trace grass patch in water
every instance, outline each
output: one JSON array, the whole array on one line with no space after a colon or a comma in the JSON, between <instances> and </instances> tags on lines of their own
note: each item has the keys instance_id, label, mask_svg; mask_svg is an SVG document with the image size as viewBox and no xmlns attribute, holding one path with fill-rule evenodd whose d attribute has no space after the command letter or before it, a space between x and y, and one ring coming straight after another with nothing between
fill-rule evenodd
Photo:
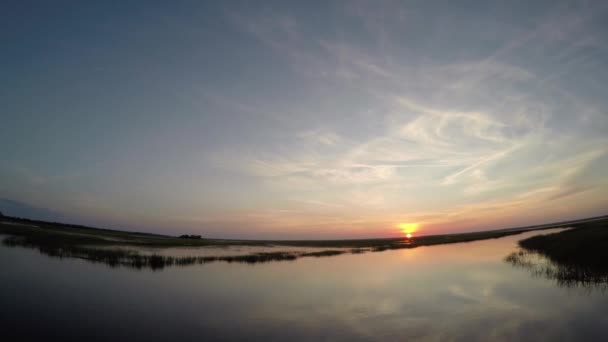
<instances>
[{"instance_id":1,"label":"grass patch in water","mask_svg":"<svg viewBox=\"0 0 608 342\"><path fill-rule=\"evenodd\" d=\"M528 269L535 275L554 280L561 286L570 287L580 286L585 287L597 287L604 288L608 287L608 222L604 220L581 224L575 228L556 233L535 236L519 241L520 250L507 256L505 261L515 266Z\"/></svg>"}]
</instances>

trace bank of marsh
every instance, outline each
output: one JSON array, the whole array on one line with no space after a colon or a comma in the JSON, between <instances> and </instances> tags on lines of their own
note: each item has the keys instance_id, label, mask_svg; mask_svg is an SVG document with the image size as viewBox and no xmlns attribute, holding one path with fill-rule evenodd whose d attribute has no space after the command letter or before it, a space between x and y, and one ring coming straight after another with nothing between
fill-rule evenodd
<instances>
[{"instance_id":1,"label":"bank of marsh","mask_svg":"<svg viewBox=\"0 0 608 342\"><path fill-rule=\"evenodd\" d=\"M327 257L350 253L355 254L442 244L467 242L486 239L498 238L533 230L561 227L574 227L594 225L606 222L607 218L599 218L528 227L457 234L422 236L411 239L396 238L347 240L238 240L193 238L182 238L162 235L95 228L7 217L3 217L0 223L0 234L8 235L3 240L4 246L33 248L48 256L63 258L78 258L114 266L159 269L169 266L181 266L221 261L226 262L255 263L275 261L290 261L304 257ZM257 250L233 255L224 253L216 255L162 255L160 252L173 248L192 248L192 250L208 248L231 248L236 246L247 248L257 248Z\"/></svg>"}]
</instances>

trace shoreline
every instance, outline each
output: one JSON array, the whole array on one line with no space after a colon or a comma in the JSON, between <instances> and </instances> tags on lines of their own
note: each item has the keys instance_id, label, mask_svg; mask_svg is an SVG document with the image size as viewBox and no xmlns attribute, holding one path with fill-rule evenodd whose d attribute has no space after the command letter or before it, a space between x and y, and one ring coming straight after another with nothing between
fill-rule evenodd
<instances>
[{"instance_id":1,"label":"shoreline","mask_svg":"<svg viewBox=\"0 0 608 342\"><path fill-rule=\"evenodd\" d=\"M525 227L452 234L422 236L409 239L405 238L360 239L356 240L235 240L213 239L189 239L152 234L102 229L48 222L6 217L0 217L0 234L8 235L3 240L3 245L9 247L22 247L36 249L41 253L52 257L84 259L93 262L103 263L112 267L125 266L125 267L159 269L170 266L183 266L221 261L247 263L251 264L274 261L290 261L305 257L325 257L346 254L353 254L445 244L469 242L503 237L531 231L558 228L577 228L595 224L608 222L608 216ZM141 253L138 249L143 247L161 250L184 247L192 248L227 247L235 246L267 248L271 251L261 251L235 255L187 256L171 256ZM280 247L300 247L317 249L309 251L279 251Z\"/></svg>"}]
</instances>

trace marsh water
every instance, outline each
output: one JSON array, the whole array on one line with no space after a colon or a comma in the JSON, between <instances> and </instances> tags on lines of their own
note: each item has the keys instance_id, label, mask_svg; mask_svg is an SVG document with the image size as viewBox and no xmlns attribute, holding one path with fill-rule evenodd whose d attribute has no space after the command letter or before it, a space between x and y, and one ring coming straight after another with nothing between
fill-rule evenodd
<instances>
[{"instance_id":1,"label":"marsh water","mask_svg":"<svg viewBox=\"0 0 608 342\"><path fill-rule=\"evenodd\" d=\"M32 249L0 247L0 332L9 340L32 338L48 340L163 340L167 341L244 340L314 341L321 340L377 340L474 341L603 340L608 332L608 292L588 287L561 286L556 282L505 262L505 257L517 249L517 240L552 231L540 231L482 241L320 258L309 258L252 265L220 262L183 267L170 267L160 270L116 268L77 259L50 258Z\"/></svg>"}]
</instances>

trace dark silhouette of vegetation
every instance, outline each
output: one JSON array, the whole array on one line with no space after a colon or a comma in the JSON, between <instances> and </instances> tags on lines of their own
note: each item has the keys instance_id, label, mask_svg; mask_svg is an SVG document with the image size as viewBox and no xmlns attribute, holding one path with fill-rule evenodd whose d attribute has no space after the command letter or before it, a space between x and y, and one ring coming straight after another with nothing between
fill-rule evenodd
<instances>
[{"instance_id":1,"label":"dark silhouette of vegetation","mask_svg":"<svg viewBox=\"0 0 608 342\"><path fill-rule=\"evenodd\" d=\"M3 213L0 211L0 217L4 217Z\"/></svg>"},{"instance_id":2,"label":"dark silhouette of vegetation","mask_svg":"<svg viewBox=\"0 0 608 342\"><path fill-rule=\"evenodd\" d=\"M582 224L575 228L557 233L535 236L519 241L519 245L522 249L507 256L505 261L515 266L526 268L531 271L534 275L541 276L554 280L561 286L571 287L575 286L608 288L608 222L604 220Z\"/></svg>"},{"instance_id":3,"label":"dark silhouette of vegetation","mask_svg":"<svg viewBox=\"0 0 608 342\"><path fill-rule=\"evenodd\" d=\"M3 244L8 247L23 247L36 249L41 253L51 257L62 258L76 258L98 263L102 263L112 267L117 267L121 266L139 269L148 268L154 270L159 270L169 266L185 266L220 261L228 262L247 263L251 264L264 262L294 260L305 254L293 252L267 252L242 255L222 256L187 256L183 257L165 256L156 254L146 255L136 250L122 249L105 249L83 246L66 245L60 241L39 237L33 238L29 236L12 236L4 239Z\"/></svg>"},{"instance_id":4,"label":"dark silhouette of vegetation","mask_svg":"<svg viewBox=\"0 0 608 342\"><path fill-rule=\"evenodd\" d=\"M193 239L198 240L202 239L201 235L190 235L184 234L186 235L180 235L179 238L184 239Z\"/></svg>"},{"instance_id":5,"label":"dark silhouette of vegetation","mask_svg":"<svg viewBox=\"0 0 608 342\"><path fill-rule=\"evenodd\" d=\"M346 250L325 250L327 251L311 252L301 254L301 256L306 257L317 257L334 256L343 254L347 252Z\"/></svg>"}]
</instances>

